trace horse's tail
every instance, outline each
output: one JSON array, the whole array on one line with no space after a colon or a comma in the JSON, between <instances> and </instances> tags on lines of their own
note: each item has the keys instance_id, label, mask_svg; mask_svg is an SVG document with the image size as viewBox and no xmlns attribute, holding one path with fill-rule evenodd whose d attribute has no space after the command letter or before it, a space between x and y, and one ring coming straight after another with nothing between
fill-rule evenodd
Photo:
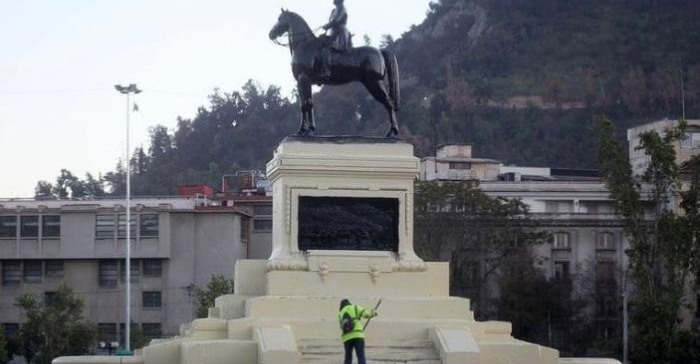
<instances>
[{"instance_id":1,"label":"horse's tail","mask_svg":"<svg viewBox=\"0 0 700 364\"><path fill-rule=\"evenodd\" d=\"M399 72L397 59L394 54L387 50L381 50L386 66L387 70L389 93L392 100L393 106L395 111L399 110L400 103Z\"/></svg>"}]
</instances>

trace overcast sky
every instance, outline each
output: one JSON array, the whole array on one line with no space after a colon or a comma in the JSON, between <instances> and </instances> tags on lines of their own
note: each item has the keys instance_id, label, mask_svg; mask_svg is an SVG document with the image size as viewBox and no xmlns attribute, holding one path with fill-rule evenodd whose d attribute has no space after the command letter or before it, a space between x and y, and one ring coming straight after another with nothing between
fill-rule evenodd
<instances>
[{"instance_id":1,"label":"overcast sky","mask_svg":"<svg viewBox=\"0 0 700 364\"><path fill-rule=\"evenodd\" d=\"M207 97L215 87L227 92L238 89L250 78L264 86L275 84L281 86L284 94L289 94L293 87L288 50L270 43L267 35L283 7L301 14L314 28L325 22L333 7L332 0L114 0L108 1L80 0L5 1L0 15L0 197L31 197L37 181L47 180L53 183L61 168L67 168L82 178L86 172L97 174L113 170L118 158L124 155L125 131L125 97L114 90L113 85L135 83L145 91L136 98L141 111L132 116L131 146L147 146L148 127L161 123L173 131L177 116L192 118L198 106L207 105ZM398 37L412 25L422 22L430 0L346 0L350 31L356 34L355 42L362 42L362 35L367 34L376 46L383 33Z\"/></svg>"}]
</instances>

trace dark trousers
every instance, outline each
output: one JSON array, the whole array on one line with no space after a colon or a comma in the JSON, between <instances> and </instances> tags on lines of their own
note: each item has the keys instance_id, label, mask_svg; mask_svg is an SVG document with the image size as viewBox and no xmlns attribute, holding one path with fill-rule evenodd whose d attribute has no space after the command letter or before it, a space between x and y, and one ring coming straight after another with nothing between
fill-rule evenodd
<instances>
[{"instance_id":1,"label":"dark trousers","mask_svg":"<svg viewBox=\"0 0 700 364\"><path fill-rule=\"evenodd\" d=\"M365 355L365 344L364 339L353 339L344 343L345 353L345 359L344 364L352 364L352 352L354 347L358 360L358 364L366 364Z\"/></svg>"}]
</instances>

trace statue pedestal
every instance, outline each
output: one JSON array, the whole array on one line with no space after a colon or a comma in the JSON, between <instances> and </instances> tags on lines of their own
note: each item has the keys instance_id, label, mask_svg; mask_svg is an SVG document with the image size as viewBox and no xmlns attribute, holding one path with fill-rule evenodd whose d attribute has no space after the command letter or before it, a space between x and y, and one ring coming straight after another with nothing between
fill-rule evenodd
<instances>
[{"instance_id":1,"label":"statue pedestal","mask_svg":"<svg viewBox=\"0 0 700 364\"><path fill-rule=\"evenodd\" d=\"M449 297L449 269L447 263L425 263L413 251L413 187L419 164L410 144L395 140L347 137L317 138L289 137L280 144L268 166L268 175L273 184L273 253L268 261L240 260L235 265L235 294L219 297L207 317L182 326L180 336L150 343L132 362L149 364L208 363L321 364L339 362L343 357L337 314L340 300L345 297L366 307L374 307L381 298L380 316L373 319L366 332L367 357L369 361L434 364L558 364L620 364L612 359L560 359L556 350L513 339L509 322L475 322L467 298ZM110 358L90 360L72 357L55 359L54 363L117 363Z\"/></svg>"}]
</instances>

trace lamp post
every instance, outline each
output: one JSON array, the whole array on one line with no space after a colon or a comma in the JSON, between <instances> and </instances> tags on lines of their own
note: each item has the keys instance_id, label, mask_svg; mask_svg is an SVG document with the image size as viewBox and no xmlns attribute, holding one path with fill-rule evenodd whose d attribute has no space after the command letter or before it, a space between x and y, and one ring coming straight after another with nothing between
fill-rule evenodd
<instances>
[{"instance_id":1,"label":"lamp post","mask_svg":"<svg viewBox=\"0 0 700 364\"><path fill-rule=\"evenodd\" d=\"M126 167L126 259L126 270L125 274L126 282L126 307L125 330L125 351L131 354L130 341L130 324L131 310L130 306L131 298L131 283L130 258L131 254L130 249L131 240L130 199L130 165L129 156L130 152L129 148L130 134L130 95L139 93L142 91L133 83L127 86L116 85L114 86L117 91L127 96L126 101L126 157L125 161Z\"/></svg>"}]
</instances>

